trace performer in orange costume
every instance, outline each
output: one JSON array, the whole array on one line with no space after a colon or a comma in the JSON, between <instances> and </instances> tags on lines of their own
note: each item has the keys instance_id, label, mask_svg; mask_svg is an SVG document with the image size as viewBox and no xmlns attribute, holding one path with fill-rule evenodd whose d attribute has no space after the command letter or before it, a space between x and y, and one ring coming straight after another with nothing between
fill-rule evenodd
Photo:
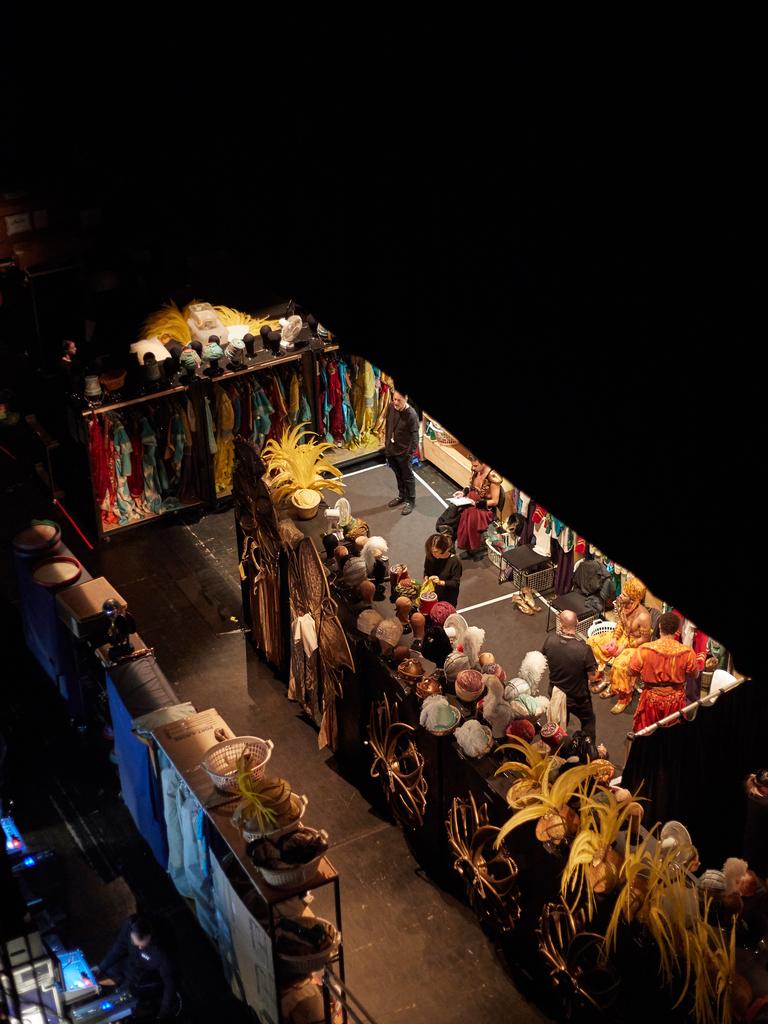
<instances>
[{"instance_id":1,"label":"performer in orange costume","mask_svg":"<svg viewBox=\"0 0 768 1024\"><path fill-rule=\"evenodd\" d=\"M644 644L632 652L629 663L629 672L635 677L639 676L644 686L634 718L634 732L638 731L682 709L686 702L685 689L687 676L698 675L703 667L705 655L696 655L692 648L679 642L675 638L681 627L681 619L671 611L661 616L659 621L660 639Z\"/></svg>"}]
</instances>

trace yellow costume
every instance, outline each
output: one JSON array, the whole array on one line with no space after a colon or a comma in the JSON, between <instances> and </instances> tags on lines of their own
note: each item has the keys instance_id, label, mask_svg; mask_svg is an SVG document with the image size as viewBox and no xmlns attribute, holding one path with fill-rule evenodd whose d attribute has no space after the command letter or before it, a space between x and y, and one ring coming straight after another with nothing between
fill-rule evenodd
<instances>
[{"instance_id":1,"label":"yellow costume","mask_svg":"<svg viewBox=\"0 0 768 1024\"><path fill-rule=\"evenodd\" d=\"M217 449L214 458L214 471L217 495L221 496L231 492L234 463L234 443L233 439L234 419L234 409L228 396L222 387L216 385L214 392Z\"/></svg>"},{"instance_id":2,"label":"yellow costume","mask_svg":"<svg viewBox=\"0 0 768 1024\"><path fill-rule=\"evenodd\" d=\"M635 678L629 671L630 662L635 649L650 640L650 616L642 604L646 594L646 586L638 579L634 577L628 580L622 591L622 602L618 621L612 634L604 634L587 640L598 664L598 669L601 674L607 665L611 665L610 692L618 698L619 705L626 705L631 699L634 690ZM613 642L625 648L616 656L605 651Z\"/></svg>"},{"instance_id":3,"label":"yellow costume","mask_svg":"<svg viewBox=\"0 0 768 1024\"><path fill-rule=\"evenodd\" d=\"M350 443L349 448L366 447L374 443L375 439L372 432L374 423L375 377L371 364L365 360L359 360L355 356L352 361L357 361L359 367L352 389L352 406L360 433L359 440Z\"/></svg>"}]
</instances>

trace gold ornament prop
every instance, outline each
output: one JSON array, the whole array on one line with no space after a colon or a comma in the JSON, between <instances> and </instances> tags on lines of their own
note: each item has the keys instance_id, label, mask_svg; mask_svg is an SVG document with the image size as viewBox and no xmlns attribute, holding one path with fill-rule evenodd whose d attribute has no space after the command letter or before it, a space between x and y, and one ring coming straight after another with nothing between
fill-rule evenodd
<instances>
[{"instance_id":1,"label":"gold ornament prop","mask_svg":"<svg viewBox=\"0 0 768 1024\"><path fill-rule=\"evenodd\" d=\"M380 779L391 810L397 820L405 827L413 828L422 826L426 806L427 784L423 776L424 760L412 738L415 728L398 720L398 706L396 701L391 709L386 695L382 702L372 709L369 730L369 740L374 756L371 772L371 777Z\"/></svg>"},{"instance_id":2,"label":"gold ornament prop","mask_svg":"<svg viewBox=\"0 0 768 1024\"><path fill-rule=\"evenodd\" d=\"M562 902L544 904L537 932L539 937L539 951L546 962L555 988L563 1004L567 1018L580 1010L591 1008L604 1011L610 1008L619 996L620 978L606 957L604 937L596 933L584 931L584 915L581 911L574 913Z\"/></svg>"},{"instance_id":3,"label":"gold ornament prop","mask_svg":"<svg viewBox=\"0 0 768 1024\"><path fill-rule=\"evenodd\" d=\"M446 825L450 845L455 855L454 867L464 880L470 905L482 923L498 934L508 934L516 924L521 912L517 887L518 866L504 848L496 849L495 842L499 829L488 822L488 805L484 801L479 808L472 793L467 800L454 798Z\"/></svg>"}]
</instances>

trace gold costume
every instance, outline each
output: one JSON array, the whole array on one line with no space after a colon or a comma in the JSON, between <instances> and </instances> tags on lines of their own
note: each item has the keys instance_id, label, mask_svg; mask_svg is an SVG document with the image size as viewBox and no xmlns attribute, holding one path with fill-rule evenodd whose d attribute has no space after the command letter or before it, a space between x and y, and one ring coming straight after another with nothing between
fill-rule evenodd
<instances>
[{"instance_id":1,"label":"gold costume","mask_svg":"<svg viewBox=\"0 0 768 1024\"><path fill-rule=\"evenodd\" d=\"M646 586L638 579L634 577L627 581L621 595L623 602L620 609L619 619L612 634L604 634L587 640L598 664L598 669L601 674L607 665L611 665L610 692L618 698L619 703L628 703L632 696L636 677L631 674L629 668L634 649L649 641L651 636L650 615L642 604L646 594ZM611 655L604 649L613 643L624 644L624 649L617 655Z\"/></svg>"}]
</instances>

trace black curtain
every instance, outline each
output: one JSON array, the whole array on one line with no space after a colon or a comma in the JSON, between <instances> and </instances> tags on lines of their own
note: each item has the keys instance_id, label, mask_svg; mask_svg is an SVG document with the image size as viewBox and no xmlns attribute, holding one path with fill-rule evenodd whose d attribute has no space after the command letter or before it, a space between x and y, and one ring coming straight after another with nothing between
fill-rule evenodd
<instances>
[{"instance_id":1,"label":"black curtain","mask_svg":"<svg viewBox=\"0 0 768 1024\"><path fill-rule=\"evenodd\" d=\"M646 826L672 819L681 821L690 831L704 868L720 868L728 856L743 855L746 808L744 781L749 774L768 765L768 682L753 680L720 697L712 707L700 707L693 721L658 729L651 735L633 740L621 784L633 792L639 788L646 799L644 822Z\"/></svg>"}]
</instances>

